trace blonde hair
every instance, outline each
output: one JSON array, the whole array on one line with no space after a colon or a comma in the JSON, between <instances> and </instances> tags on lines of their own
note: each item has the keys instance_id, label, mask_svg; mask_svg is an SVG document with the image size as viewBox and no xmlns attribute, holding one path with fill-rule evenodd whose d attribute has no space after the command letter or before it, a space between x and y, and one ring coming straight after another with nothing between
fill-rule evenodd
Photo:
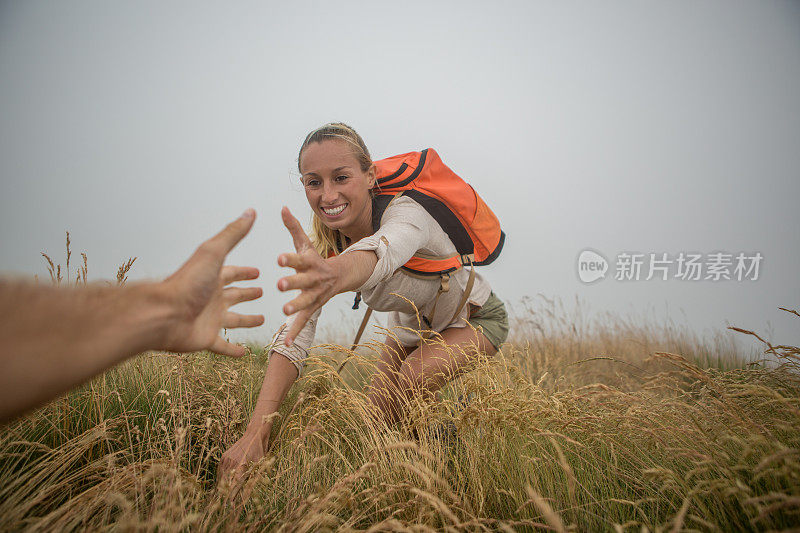
<instances>
[{"instance_id":1,"label":"blonde hair","mask_svg":"<svg viewBox=\"0 0 800 533\"><path fill-rule=\"evenodd\" d=\"M298 171L302 172L300 168L300 159L305 148L312 143L327 140L340 140L349 144L353 149L353 154L356 158L362 171L367 172L373 164L368 150L361 136L351 127L345 123L338 122L326 124L314 130L307 135L300 148L298 156ZM310 239L316 250L325 258L332 254L338 254L337 244L341 237L339 231L327 227L316 213L312 213L312 219Z\"/></svg>"}]
</instances>

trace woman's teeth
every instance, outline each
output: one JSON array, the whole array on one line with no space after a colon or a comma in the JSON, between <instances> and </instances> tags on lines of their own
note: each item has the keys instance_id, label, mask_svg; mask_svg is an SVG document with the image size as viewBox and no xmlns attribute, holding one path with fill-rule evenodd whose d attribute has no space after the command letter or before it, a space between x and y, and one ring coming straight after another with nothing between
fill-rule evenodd
<instances>
[{"instance_id":1,"label":"woman's teeth","mask_svg":"<svg viewBox=\"0 0 800 533\"><path fill-rule=\"evenodd\" d=\"M344 204L333 208L327 208L323 207L322 209L324 213L330 216L335 216L342 212L344 209L348 204Z\"/></svg>"}]
</instances>

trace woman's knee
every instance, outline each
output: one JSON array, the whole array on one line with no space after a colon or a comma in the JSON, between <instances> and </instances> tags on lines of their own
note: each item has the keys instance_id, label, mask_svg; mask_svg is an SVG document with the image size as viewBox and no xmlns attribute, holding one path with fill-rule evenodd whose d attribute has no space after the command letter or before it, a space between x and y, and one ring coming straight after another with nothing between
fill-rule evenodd
<instances>
[{"instance_id":1,"label":"woman's knee","mask_svg":"<svg viewBox=\"0 0 800 533\"><path fill-rule=\"evenodd\" d=\"M398 378L392 381L387 379L375 383L375 379L367 397L368 401L374 409L376 415L380 418L389 423L395 422L401 417L404 410L404 406L407 401L407 394L404 387L401 386Z\"/></svg>"},{"instance_id":2,"label":"woman's knee","mask_svg":"<svg viewBox=\"0 0 800 533\"><path fill-rule=\"evenodd\" d=\"M446 368L442 368L438 365L426 365L419 357L412 360L407 359L401 368L398 374L399 387L403 396L407 400L415 396L427 396L433 392L443 384L449 380L449 373Z\"/></svg>"}]
</instances>

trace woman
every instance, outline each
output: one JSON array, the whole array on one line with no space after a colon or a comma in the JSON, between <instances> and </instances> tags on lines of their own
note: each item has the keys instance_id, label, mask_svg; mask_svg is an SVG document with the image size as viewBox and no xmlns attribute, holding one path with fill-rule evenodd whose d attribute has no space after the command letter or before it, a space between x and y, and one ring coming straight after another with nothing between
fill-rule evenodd
<instances>
[{"instance_id":1,"label":"woman","mask_svg":"<svg viewBox=\"0 0 800 533\"><path fill-rule=\"evenodd\" d=\"M278 335L254 412L243 437L224 453L220 465L221 474L231 473L248 463L265 456L273 415L302 370L306 351L312 344L319 310L334 295L349 291L360 291L365 302L374 310L390 312L388 327L396 334L387 336L367 398L389 424L403 418L403 407L412 395L430 395L458 374L467 370L475 347L492 357L506 337L508 329L505 307L477 272L465 307L453 318L468 283L469 273L463 268L450 275L450 290L439 295L440 278L422 279L404 274L400 269L417 251L441 257L456 254L455 246L434 218L414 200L401 195L384 210L377 232L373 230L372 190L376 183L376 168L362 139L351 127L341 123L331 123L309 133L299 151L298 166L309 204L313 212L311 240L286 207L282 211L283 222L293 237L296 252L279 255L278 265L293 268L297 273L278 280L278 290L301 290L300 294L282 308L285 314L290 315ZM419 315L431 317L430 329L439 333L450 350L437 343L421 343ZM347 246L343 252L335 256L339 241ZM467 327L467 321L480 330Z\"/></svg>"}]
</instances>

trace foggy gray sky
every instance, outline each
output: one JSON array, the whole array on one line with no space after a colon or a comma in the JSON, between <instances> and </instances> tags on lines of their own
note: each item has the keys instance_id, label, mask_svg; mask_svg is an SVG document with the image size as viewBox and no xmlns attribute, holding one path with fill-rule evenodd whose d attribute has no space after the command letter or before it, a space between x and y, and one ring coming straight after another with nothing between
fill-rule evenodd
<instances>
[{"instance_id":1,"label":"foggy gray sky","mask_svg":"<svg viewBox=\"0 0 800 533\"><path fill-rule=\"evenodd\" d=\"M47 275L39 253L44 250L63 262L64 230L71 231L74 254L88 252L90 279L113 278L120 262L138 255L132 278L159 278L176 269L198 243L250 206L258 210L257 226L232 256L231 262L259 266L266 296L246 309L265 313L268 324L254 336L266 339L283 320L279 307L288 299L273 288L281 273L274 259L292 243L280 223L279 208L287 204L304 223L311 213L297 180L296 155L305 133L327 121L343 120L360 131L375 158L434 146L446 163L470 181L500 218L509 240L499 261L482 271L499 295L515 307L524 295L581 299L591 310L637 314L650 310L705 328L734 325L773 333L777 342L800 342L800 322L776 307L800 307L800 210L800 4L787 2L536 3L532 2L241 2L221 4L90 2L20 2L0 4L0 272ZM764 257L759 281L614 281L613 259L622 252L760 252ZM576 256L587 247L601 252L613 262L607 280L582 285L576 274ZM348 314L349 296L340 296L322 321L332 326Z\"/></svg>"}]
</instances>

